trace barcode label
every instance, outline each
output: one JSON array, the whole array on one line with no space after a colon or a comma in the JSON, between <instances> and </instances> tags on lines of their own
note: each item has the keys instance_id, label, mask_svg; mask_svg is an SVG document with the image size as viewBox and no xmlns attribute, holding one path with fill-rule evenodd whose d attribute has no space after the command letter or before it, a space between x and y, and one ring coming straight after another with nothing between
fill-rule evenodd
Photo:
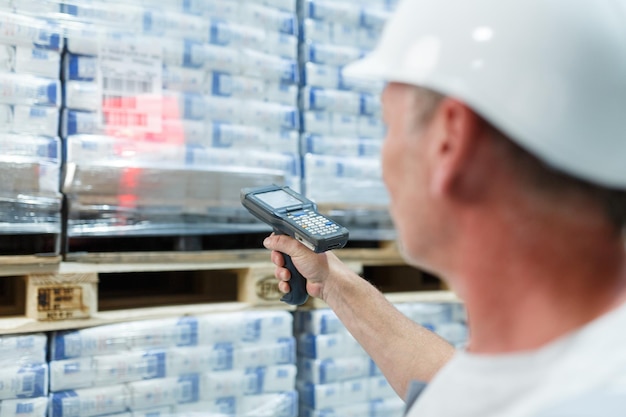
<instances>
[{"instance_id":1,"label":"barcode label","mask_svg":"<svg viewBox=\"0 0 626 417\"><path fill-rule=\"evenodd\" d=\"M191 400L192 398L192 392L193 394L192 386L190 382L183 382L181 388L181 396L180 401L183 402L187 402Z\"/></svg>"},{"instance_id":2,"label":"barcode label","mask_svg":"<svg viewBox=\"0 0 626 417\"><path fill-rule=\"evenodd\" d=\"M34 411L34 405L33 403L25 402L21 402L16 405L16 414L32 414Z\"/></svg>"},{"instance_id":3,"label":"barcode label","mask_svg":"<svg viewBox=\"0 0 626 417\"><path fill-rule=\"evenodd\" d=\"M148 126L149 115L142 113L117 112L108 108L107 110L103 111L103 118L102 123L107 126L133 127L132 126L147 128Z\"/></svg>"},{"instance_id":4,"label":"barcode label","mask_svg":"<svg viewBox=\"0 0 626 417\"><path fill-rule=\"evenodd\" d=\"M124 109L133 110L137 108L137 98L133 96L118 95L108 94L103 94L102 99L102 103L103 109Z\"/></svg>"},{"instance_id":5,"label":"barcode label","mask_svg":"<svg viewBox=\"0 0 626 417\"><path fill-rule=\"evenodd\" d=\"M31 374L27 374L23 376L22 383L22 388L21 393L22 395L34 393L35 381L35 375Z\"/></svg>"},{"instance_id":6,"label":"barcode label","mask_svg":"<svg viewBox=\"0 0 626 417\"><path fill-rule=\"evenodd\" d=\"M100 46L97 69L97 78L99 90L101 94L101 113L98 121L102 130L108 134L115 135L122 131L132 131L134 135L138 133L160 133L162 129L163 98L162 93L163 77L162 70L163 54L162 47L139 37L137 40L124 42L103 42Z\"/></svg>"},{"instance_id":7,"label":"barcode label","mask_svg":"<svg viewBox=\"0 0 626 417\"><path fill-rule=\"evenodd\" d=\"M178 382L178 393L176 394L178 403L198 402L198 374L189 374L180 378Z\"/></svg>"},{"instance_id":8,"label":"barcode label","mask_svg":"<svg viewBox=\"0 0 626 417\"><path fill-rule=\"evenodd\" d=\"M156 89L152 81L136 80L113 77L109 77L103 76L102 83L102 90L108 92L117 92L129 95L136 94L152 94Z\"/></svg>"}]
</instances>

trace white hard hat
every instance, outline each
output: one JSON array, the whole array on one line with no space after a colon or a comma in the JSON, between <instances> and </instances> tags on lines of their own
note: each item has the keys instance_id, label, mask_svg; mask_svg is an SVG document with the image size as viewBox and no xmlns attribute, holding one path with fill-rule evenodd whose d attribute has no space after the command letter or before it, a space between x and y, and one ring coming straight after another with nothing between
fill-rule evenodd
<instances>
[{"instance_id":1,"label":"white hard hat","mask_svg":"<svg viewBox=\"0 0 626 417\"><path fill-rule=\"evenodd\" d=\"M626 2L622 0L403 0L387 24L377 47L370 55L344 68L344 75L361 78L372 78L421 86L460 99L517 143L548 164L575 177L611 188L626 189Z\"/></svg>"}]
</instances>

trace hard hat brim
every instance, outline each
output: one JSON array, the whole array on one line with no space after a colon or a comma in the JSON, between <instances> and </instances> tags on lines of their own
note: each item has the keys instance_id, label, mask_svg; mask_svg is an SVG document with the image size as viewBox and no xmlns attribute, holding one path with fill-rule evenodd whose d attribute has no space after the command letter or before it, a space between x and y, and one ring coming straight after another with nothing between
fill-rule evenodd
<instances>
[{"instance_id":1,"label":"hard hat brim","mask_svg":"<svg viewBox=\"0 0 626 417\"><path fill-rule=\"evenodd\" d=\"M387 81L388 73L387 75L388 69L375 53L371 53L363 58L347 65L342 70L342 75L347 78L354 78L371 80L382 81Z\"/></svg>"}]
</instances>

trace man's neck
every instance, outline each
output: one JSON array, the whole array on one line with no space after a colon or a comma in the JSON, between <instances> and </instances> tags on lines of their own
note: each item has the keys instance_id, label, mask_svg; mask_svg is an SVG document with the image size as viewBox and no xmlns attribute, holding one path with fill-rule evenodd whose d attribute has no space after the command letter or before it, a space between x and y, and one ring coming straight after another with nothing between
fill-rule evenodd
<instances>
[{"instance_id":1,"label":"man's neck","mask_svg":"<svg viewBox=\"0 0 626 417\"><path fill-rule=\"evenodd\" d=\"M457 281L468 311L471 339L469 350L476 353L502 353L536 349L579 328L621 304L626 295L626 262L623 242L620 238L597 226L559 220L555 217L546 221L512 225L508 222L491 222L492 228L480 227L480 239L466 243L460 251L463 255L457 269Z\"/></svg>"}]
</instances>

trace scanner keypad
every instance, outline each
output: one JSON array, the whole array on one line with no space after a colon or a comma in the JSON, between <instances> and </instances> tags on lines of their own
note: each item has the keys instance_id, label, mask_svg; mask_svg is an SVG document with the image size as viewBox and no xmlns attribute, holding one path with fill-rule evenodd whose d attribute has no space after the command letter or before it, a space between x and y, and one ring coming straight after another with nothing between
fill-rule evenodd
<instances>
[{"instance_id":1,"label":"scanner keypad","mask_svg":"<svg viewBox=\"0 0 626 417\"><path fill-rule=\"evenodd\" d=\"M287 217L291 219L295 223L302 228L315 235L324 236L331 234L339 230L339 226L335 223L327 218L318 214L311 210L303 210L295 212L287 214Z\"/></svg>"}]
</instances>

